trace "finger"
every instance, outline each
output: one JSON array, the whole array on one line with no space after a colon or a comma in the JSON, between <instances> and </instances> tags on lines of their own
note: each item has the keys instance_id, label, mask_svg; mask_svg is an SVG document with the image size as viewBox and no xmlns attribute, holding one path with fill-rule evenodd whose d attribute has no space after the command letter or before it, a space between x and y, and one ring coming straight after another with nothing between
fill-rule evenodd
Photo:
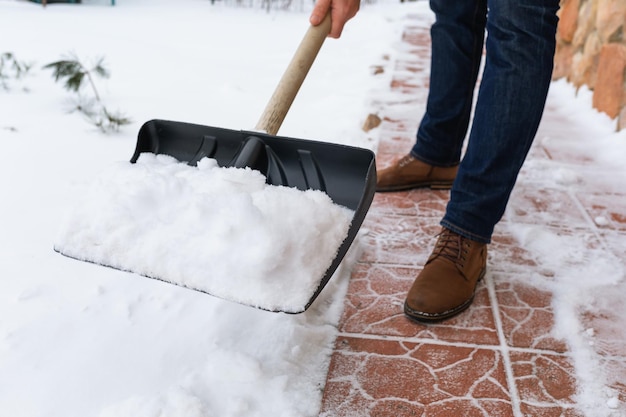
<instances>
[{"instance_id":1,"label":"finger","mask_svg":"<svg viewBox=\"0 0 626 417\"><path fill-rule=\"evenodd\" d=\"M353 17L356 12L354 12L349 8L347 3L343 2L336 2L332 4L331 15L331 29L328 37L335 38L339 38L348 20Z\"/></svg>"},{"instance_id":2,"label":"finger","mask_svg":"<svg viewBox=\"0 0 626 417\"><path fill-rule=\"evenodd\" d=\"M322 22L329 10L331 5L331 0L318 0L315 5L311 13L310 18L310 22L313 26L317 26Z\"/></svg>"}]
</instances>

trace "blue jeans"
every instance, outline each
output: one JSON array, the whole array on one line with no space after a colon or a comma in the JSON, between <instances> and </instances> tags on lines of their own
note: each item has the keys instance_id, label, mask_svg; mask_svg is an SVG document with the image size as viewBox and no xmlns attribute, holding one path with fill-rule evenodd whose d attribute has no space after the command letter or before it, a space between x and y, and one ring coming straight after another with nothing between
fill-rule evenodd
<instances>
[{"instance_id":1,"label":"blue jeans","mask_svg":"<svg viewBox=\"0 0 626 417\"><path fill-rule=\"evenodd\" d=\"M454 166L461 160L462 146L470 121L474 89L477 81L484 45L487 52L466 151L452 188L448 205L441 225L473 240L489 243L495 226L501 219L519 172L536 134L543 111L552 73L559 0L430 0L430 6L437 18L431 29L432 49L430 87L425 114L418 129L416 142L411 151L414 157L435 166Z\"/></svg>"}]
</instances>

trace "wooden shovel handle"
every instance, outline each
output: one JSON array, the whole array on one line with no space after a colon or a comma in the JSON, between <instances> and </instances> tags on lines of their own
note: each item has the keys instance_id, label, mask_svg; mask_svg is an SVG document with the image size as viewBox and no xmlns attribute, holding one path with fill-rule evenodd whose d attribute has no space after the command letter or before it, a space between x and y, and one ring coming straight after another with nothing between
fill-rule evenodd
<instances>
[{"instance_id":1,"label":"wooden shovel handle","mask_svg":"<svg viewBox=\"0 0 626 417\"><path fill-rule=\"evenodd\" d=\"M322 23L317 26L310 26L283 75L258 122L255 128L258 131L263 131L271 135L275 135L278 131L295 97L325 40L330 30L331 24L330 13L328 13Z\"/></svg>"}]
</instances>

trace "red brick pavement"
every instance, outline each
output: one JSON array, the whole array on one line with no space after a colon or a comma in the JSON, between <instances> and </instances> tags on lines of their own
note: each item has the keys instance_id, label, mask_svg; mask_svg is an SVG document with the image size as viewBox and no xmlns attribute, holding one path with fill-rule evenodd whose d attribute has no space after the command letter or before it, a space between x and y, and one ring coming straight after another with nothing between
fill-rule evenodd
<instances>
[{"instance_id":1,"label":"red brick pavement","mask_svg":"<svg viewBox=\"0 0 626 417\"><path fill-rule=\"evenodd\" d=\"M550 277L551 271L520 246L507 227L497 228L490 248L489 272L478 288L474 304L463 314L440 324L422 325L408 320L401 312L405 294L429 254L449 195L447 191L414 190L406 192L377 194L365 222L364 251L352 275L324 393L321 416L378 416L382 417L425 416L531 416L544 417L585 415L576 402L577 376L566 342L553 335L554 316L551 291L529 284L525 278L529 273ZM626 204L626 196L599 191L596 195L578 195L557 189L549 193L533 187L531 173L525 167L513 197L517 203L507 211L503 224L519 223L541 224L565 234L574 231L589 235L588 245L604 245L622 259L626 258ZM383 166L410 150L428 90L430 18L417 14L407 18L403 37L397 48L389 94L380 99L384 114L377 157L378 166ZM626 351L624 341L610 329L619 327L619 317L610 317L611 311L584 313L582 321L591 326L599 320L609 321L594 338L612 377L607 383L621 401L597 415L623 415L626 398ZM585 156L562 153L556 145L536 143L527 160L537 162L555 160L586 164ZM544 120L557 117L548 106ZM607 219L599 226L588 220L600 217ZM540 135L552 133L549 126L541 127ZM493 259L507 259L502 264Z\"/></svg>"}]
</instances>

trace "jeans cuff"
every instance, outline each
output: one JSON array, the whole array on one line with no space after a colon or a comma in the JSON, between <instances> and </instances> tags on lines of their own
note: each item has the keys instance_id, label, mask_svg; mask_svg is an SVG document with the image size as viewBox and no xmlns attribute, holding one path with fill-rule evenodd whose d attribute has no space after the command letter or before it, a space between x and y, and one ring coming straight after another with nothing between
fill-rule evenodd
<instances>
[{"instance_id":1,"label":"jeans cuff","mask_svg":"<svg viewBox=\"0 0 626 417\"><path fill-rule=\"evenodd\" d=\"M474 241L487 244L491 243L491 238L479 235L476 234L452 224L448 221L442 218L440 225L464 237Z\"/></svg>"},{"instance_id":2,"label":"jeans cuff","mask_svg":"<svg viewBox=\"0 0 626 417\"><path fill-rule=\"evenodd\" d=\"M453 167L459 165L460 161L451 164L449 163L443 163L431 160L423 157L414 152L414 150L410 150L410 155L414 158L429 165L437 167L446 167L444 168Z\"/></svg>"}]
</instances>

